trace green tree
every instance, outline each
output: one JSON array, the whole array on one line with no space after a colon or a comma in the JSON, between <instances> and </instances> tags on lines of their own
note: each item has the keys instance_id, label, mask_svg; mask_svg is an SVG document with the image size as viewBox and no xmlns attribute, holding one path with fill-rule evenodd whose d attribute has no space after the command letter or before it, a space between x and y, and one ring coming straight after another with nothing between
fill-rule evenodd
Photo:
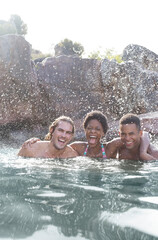
<instances>
[{"instance_id":1,"label":"green tree","mask_svg":"<svg viewBox=\"0 0 158 240\"><path fill-rule=\"evenodd\" d=\"M32 61L33 60L40 58L42 59L43 58L50 57L53 55L49 54L44 54L40 51L35 49L32 49L31 54Z\"/></svg>"},{"instance_id":2,"label":"green tree","mask_svg":"<svg viewBox=\"0 0 158 240\"><path fill-rule=\"evenodd\" d=\"M119 63L120 63L122 62L122 58L120 54L115 54L114 49L106 49L102 54L101 51L98 50L96 51L91 52L88 56L88 58L101 60L106 58L110 60L114 59Z\"/></svg>"},{"instance_id":3,"label":"green tree","mask_svg":"<svg viewBox=\"0 0 158 240\"><path fill-rule=\"evenodd\" d=\"M27 33L27 25L24 23L19 15L11 15L10 19L10 23L12 23L16 28L17 34L25 36Z\"/></svg>"},{"instance_id":4,"label":"green tree","mask_svg":"<svg viewBox=\"0 0 158 240\"><path fill-rule=\"evenodd\" d=\"M84 51L84 48L80 43L74 42L68 39L64 39L64 40L57 44L56 44L54 48L55 52L55 56L66 55L76 55L81 56Z\"/></svg>"},{"instance_id":5,"label":"green tree","mask_svg":"<svg viewBox=\"0 0 158 240\"><path fill-rule=\"evenodd\" d=\"M0 20L0 36L7 34L16 34L17 33L16 28L12 23L6 21Z\"/></svg>"}]
</instances>

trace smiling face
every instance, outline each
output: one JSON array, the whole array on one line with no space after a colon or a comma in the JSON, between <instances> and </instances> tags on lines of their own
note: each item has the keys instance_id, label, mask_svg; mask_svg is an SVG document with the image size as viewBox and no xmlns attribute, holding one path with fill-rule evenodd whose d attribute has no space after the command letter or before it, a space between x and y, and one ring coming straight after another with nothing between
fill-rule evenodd
<instances>
[{"instance_id":1,"label":"smiling face","mask_svg":"<svg viewBox=\"0 0 158 240\"><path fill-rule=\"evenodd\" d=\"M142 135L142 131L140 131L136 125L137 124L132 123L130 124L121 124L120 127L120 137L122 141L125 145L127 149L134 149L139 147L140 143L140 139Z\"/></svg>"},{"instance_id":2,"label":"smiling face","mask_svg":"<svg viewBox=\"0 0 158 240\"><path fill-rule=\"evenodd\" d=\"M100 140L104 135L104 133L102 125L98 120L94 119L93 119L89 121L85 130L86 137L88 142L89 146L94 147L98 145L99 143L100 145Z\"/></svg>"},{"instance_id":3,"label":"smiling face","mask_svg":"<svg viewBox=\"0 0 158 240\"><path fill-rule=\"evenodd\" d=\"M69 143L71 140L73 136L73 129L72 125L68 122L64 121L61 120L55 128L54 132L52 133L52 137L51 141L56 149L60 150L65 148Z\"/></svg>"}]
</instances>

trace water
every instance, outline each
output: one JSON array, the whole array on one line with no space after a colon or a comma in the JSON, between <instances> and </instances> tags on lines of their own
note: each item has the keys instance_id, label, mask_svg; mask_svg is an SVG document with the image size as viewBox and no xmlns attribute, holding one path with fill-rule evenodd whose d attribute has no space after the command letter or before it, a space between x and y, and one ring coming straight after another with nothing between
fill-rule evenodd
<instances>
[{"instance_id":1,"label":"water","mask_svg":"<svg viewBox=\"0 0 158 240\"><path fill-rule=\"evenodd\" d=\"M0 239L4 239L9 240L13 239L40 240L83 240L87 239L102 240L118 240L122 239L133 240L149 240L158 239L158 161L146 162L107 160L101 161L83 157L78 157L75 159L61 160L22 158L16 156L17 148L6 145L1 142L0 159Z\"/></svg>"}]
</instances>

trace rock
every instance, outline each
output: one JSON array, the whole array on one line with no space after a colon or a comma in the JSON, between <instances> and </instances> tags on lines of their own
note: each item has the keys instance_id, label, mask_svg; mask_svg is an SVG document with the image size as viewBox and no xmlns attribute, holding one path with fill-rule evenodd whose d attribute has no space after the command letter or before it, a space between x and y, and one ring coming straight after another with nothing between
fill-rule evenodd
<instances>
[{"instance_id":1,"label":"rock","mask_svg":"<svg viewBox=\"0 0 158 240\"><path fill-rule=\"evenodd\" d=\"M125 48L123 55L124 62L120 64L115 61L110 61L106 59L102 61L94 59L82 59L78 57L63 56L48 58L35 62L31 61L31 46L22 36L16 35L5 35L0 37L0 97L0 131L3 136L13 129L17 131L25 128L31 131L38 126L41 131L43 127L48 127L55 118L61 115L68 115L75 121L77 134L80 138L84 136L83 130L81 127L83 120L87 112L98 109L107 115L109 122L117 121L124 113L131 112L141 114L145 114L149 112L158 112L158 106L157 102L158 96L158 82L157 55L146 49L140 46L134 45L130 45ZM158 124L156 119L156 123L152 123L152 130Z\"/></svg>"},{"instance_id":2,"label":"rock","mask_svg":"<svg viewBox=\"0 0 158 240\"><path fill-rule=\"evenodd\" d=\"M140 114L139 117L140 117L143 129L148 132L155 135L158 135L158 112L149 112L151 113L144 114Z\"/></svg>"},{"instance_id":3,"label":"rock","mask_svg":"<svg viewBox=\"0 0 158 240\"><path fill-rule=\"evenodd\" d=\"M18 121L22 121L27 119L31 120L38 118L38 114L37 113L36 108L39 102L40 97L40 93L39 88L37 84L37 75L33 67L34 67L31 60L30 54L31 50L30 45L22 36L14 35L5 35L0 37L0 97L1 95L0 104L0 125L5 125L12 122L14 123L18 123Z\"/></svg>"},{"instance_id":4,"label":"rock","mask_svg":"<svg viewBox=\"0 0 158 240\"><path fill-rule=\"evenodd\" d=\"M157 102L158 96L158 72L148 71L150 70L144 70L137 62L129 61L119 64L113 61L106 60L102 60L101 69L101 73L104 91L104 97L105 101L104 102L107 106L108 111L108 115L110 115L116 119L117 118L128 112L133 112L138 114L145 113L158 110L158 106Z\"/></svg>"},{"instance_id":5,"label":"rock","mask_svg":"<svg viewBox=\"0 0 158 240\"><path fill-rule=\"evenodd\" d=\"M46 58L43 62L36 65L40 90L42 97L47 104L48 117L53 110L55 116L68 115L74 119L78 118L82 118L87 112L93 109L102 108L104 104L103 99L103 95L101 87L100 76L99 69L100 71L100 61L92 59L88 59L72 58L68 56L59 56L61 57Z\"/></svg>"},{"instance_id":6,"label":"rock","mask_svg":"<svg viewBox=\"0 0 158 240\"><path fill-rule=\"evenodd\" d=\"M147 70L154 71L158 72L158 55L144 47L139 45L131 44L124 49L122 59L125 61L131 61L131 60L141 65L142 67L143 68Z\"/></svg>"}]
</instances>

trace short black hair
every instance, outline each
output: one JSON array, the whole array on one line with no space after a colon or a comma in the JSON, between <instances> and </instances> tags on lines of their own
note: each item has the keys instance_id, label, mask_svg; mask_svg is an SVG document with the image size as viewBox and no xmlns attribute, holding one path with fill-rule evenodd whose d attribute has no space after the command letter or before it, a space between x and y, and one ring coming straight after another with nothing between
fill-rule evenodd
<instances>
[{"instance_id":1,"label":"short black hair","mask_svg":"<svg viewBox=\"0 0 158 240\"><path fill-rule=\"evenodd\" d=\"M125 115L120 119L119 123L120 125L127 124L135 124L139 131L141 130L141 125L139 117L135 114L131 113L129 113Z\"/></svg>"},{"instance_id":2,"label":"short black hair","mask_svg":"<svg viewBox=\"0 0 158 240\"><path fill-rule=\"evenodd\" d=\"M106 134L108 129L107 117L101 112L96 110L88 113L87 114L85 118L83 123L84 129L86 129L89 121L92 120L96 119L97 120L100 122L103 128L104 134Z\"/></svg>"}]
</instances>

